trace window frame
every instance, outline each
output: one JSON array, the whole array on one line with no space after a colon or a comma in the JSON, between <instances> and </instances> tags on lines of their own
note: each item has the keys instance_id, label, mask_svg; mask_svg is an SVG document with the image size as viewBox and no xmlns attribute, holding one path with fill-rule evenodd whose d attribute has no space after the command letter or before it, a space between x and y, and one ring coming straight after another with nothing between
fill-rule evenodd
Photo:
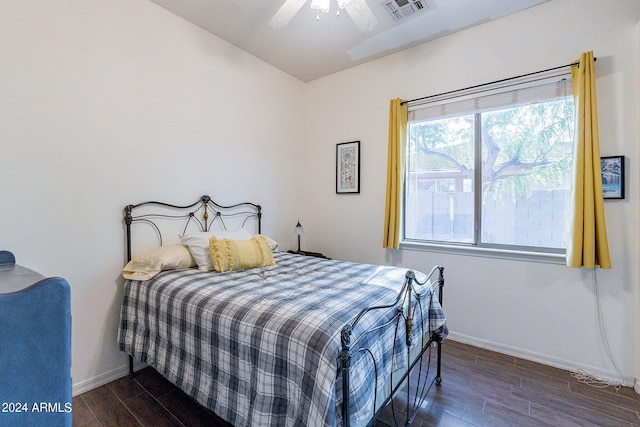
<instances>
[{"instance_id":1,"label":"window frame","mask_svg":"<svg viewBox=\"0 0 640 427\"><path fill-rule=\"evenodd\" d=\"M482 241L482 161L481 120L482 110L478 110L467 113L474 116L474 173L473 186L474 196L473 243L413 239L407 237L405 228L406 220L407 184L409 171L408 138L410 134L409 129L413 120L407 120L407 143L404 148L403 174L399 247L403 249L434 251L462 255L469 255L493 258L501 258L559 264L564 264L566 260L566 249L487 243ZM539 73L534 73L523 76L436 95L409 102L409 114L425 104L436 106L485 95L489 96L493 94L512 90L525 89L538 85L564 81L565 88L571 86L571 77L570 70L559 70L555 69ZM541 101L530 100L528 104ZM572 94L564 92L564 97Z\"/></svg>"}]
</instances>

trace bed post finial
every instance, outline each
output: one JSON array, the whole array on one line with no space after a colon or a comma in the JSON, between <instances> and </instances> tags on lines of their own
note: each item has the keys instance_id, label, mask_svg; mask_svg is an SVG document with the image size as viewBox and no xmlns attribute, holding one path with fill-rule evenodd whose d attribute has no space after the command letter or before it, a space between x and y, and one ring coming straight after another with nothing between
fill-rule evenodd
<instances>
[{"instance_id":1,"label":"bed post finial","mask_svg":"<svg viewBox=\"0 0 640 427\"><path fill-rule=\"evenodd\" d=\"M438 289L439 289L438 296L440 304L443 304L443 288L445 283L444 274L444 267L442 266L438 266L439 273L438 284L439 284Z\"/></svg>"},{"instance_id":2,"label":"bed post finial","mask_svg":"<svg viewBox=\"0 0 640 427\"><path fill-rule=\"evenodd\" d=\"M262 216L261 205L256 205L257 214L258 224L258 234L261 234L261 218Z\"/></svg>"},{"instance_id":3,"label":"bed post finial","mask_svg":"<svg viewBox=\"0 0 640 427\"><path fill-rule=\"evenodd\" d=\"M133 221L132 218L132 212L134 205L130 204L125 207L125 214L124 218L126 226L126 242L127 258L127 262L131 260L132 256L131 241L131 225Z\"/></svg>"},{"instance_id":4,"label":"bed post finial","mask_svg":"<svg viewBox=\"0 0 640 427\"><path fill-rule=\"evenodd\" d=\"M132 213L133 205L130 204L130 205L125 206L125 222L128 226L129 225L132 223Z\"/></svg>"}]
</instances>

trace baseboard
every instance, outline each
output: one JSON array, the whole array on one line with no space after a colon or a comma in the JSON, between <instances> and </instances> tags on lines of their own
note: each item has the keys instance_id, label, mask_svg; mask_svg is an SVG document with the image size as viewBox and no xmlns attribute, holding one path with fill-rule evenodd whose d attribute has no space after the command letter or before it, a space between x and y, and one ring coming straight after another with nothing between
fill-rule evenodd
<instances>
[{"instance_id":1,"label":"baseboard","mask_svg":"<svg viewBox=\"0 0 640 427\"><path fill-rule=\"evenodd\" d=\"M95 377L73 384L73 389L72 394L75 396L99 387L113 381L128 375L129 373L129 368L127 364L110 371L101 374ZM134 370L138 370L148 365L136 362L134 365Z\"/></svg>"},{"instance_id":2,"label":"baseboard","mask_svg":"<svg viewBox=\"0 0 640 427\"><path fill-rule=\"evenodd\" d=\"M546 365L572 372L576 372L582 370L599 379L608 382L617 383L621 380L615 372L576 363L572 361L565 360L496 343L460 334L454 332L450 332L447 339L471 345L488 350ZM640 393L640 382L638 382L632 377L622 377L623 386L633 387L636 392Z\"/></svg>"}]
</instances>

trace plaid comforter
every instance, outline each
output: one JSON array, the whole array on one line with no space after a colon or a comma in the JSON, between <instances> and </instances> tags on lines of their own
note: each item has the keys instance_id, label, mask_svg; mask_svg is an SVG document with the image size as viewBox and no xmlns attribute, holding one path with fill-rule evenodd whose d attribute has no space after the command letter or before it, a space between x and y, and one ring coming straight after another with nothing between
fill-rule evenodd
<instances>
[{"instance_id":1,"label":"plaid comforter","mask_svg":"<svg viewBox=\"0 0 640 427\"><path fill-rule=\"evenodd\" d=\"M341 382L337 371L341 328L367 306L393 302L403 282L406 269L334 261L275 252L276 266L228 273L202 272L195 269L162 272L149 281L126 281L118 338L120 349L150 365L203 405L235 426L334 426L340 424ZM368 357L354 358L351 389L352 424L372 416L374 369ZM399 338L393 346L394 327L366 336L367 345L385 367L379 371L379 379L401 365L404 340ZM431 331L445 324L444 314L436 298L423 299L423 320ZM396 310L377 310L364 316L353 332L353 341L364 330L393 316ZM423 322L416 319L416 331Z\"/></svg>"}]
</instances>

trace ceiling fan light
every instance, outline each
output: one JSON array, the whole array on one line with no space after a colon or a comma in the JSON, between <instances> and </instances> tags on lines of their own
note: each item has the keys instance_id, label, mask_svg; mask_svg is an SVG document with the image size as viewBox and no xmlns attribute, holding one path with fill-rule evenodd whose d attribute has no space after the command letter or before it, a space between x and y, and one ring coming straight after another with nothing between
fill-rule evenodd
<instances>
[{"instance_id":1,"label":"ceiling fan light","mask_svg":"<svg viewBox=\"0 0 640 427\"><path fill-rule=\"evenodd\" d=\"M327 14L330 8L330 0L312 0L311 5L311 9L319 10Z\"/></svg>"}]
</instances>

